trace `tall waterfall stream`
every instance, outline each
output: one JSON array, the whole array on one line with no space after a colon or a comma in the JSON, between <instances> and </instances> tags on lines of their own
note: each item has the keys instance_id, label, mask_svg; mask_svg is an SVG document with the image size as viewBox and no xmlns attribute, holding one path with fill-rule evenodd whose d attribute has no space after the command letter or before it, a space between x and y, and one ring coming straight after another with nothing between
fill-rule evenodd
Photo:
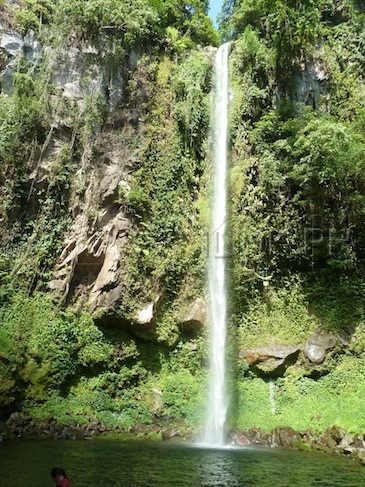
<instances>
[{"instance_id":1,"label":"tall waterfall stream","mask_svg":"<svg viewBox=\"0 0 365 487\"><path fill-rule=\"evenodd\" d=\"M215 60L215 79L213 129L214 181L214 196L209 251L209 293L210 311L209 315L210 325L210 386L207 419L204 443L214 446L222 446L224 442L224 428L227 410L226 371L225 359L226 335L227 294L225 272L225 235L227 212L226 207L227 192L226 188L227 166L227 139L228 117L228 57L229 45L227 42L218 49Z\"/></svg>"}]
</instances>

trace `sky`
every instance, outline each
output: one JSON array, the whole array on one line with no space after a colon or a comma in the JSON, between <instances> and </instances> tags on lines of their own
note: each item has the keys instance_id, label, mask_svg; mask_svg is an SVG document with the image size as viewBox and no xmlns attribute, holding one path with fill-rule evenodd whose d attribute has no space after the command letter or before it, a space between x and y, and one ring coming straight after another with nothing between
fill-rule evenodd
<instances>
[{"instance_id":1,"label":"sky","mask_svg":"<svg viewBox=\"0 0 365 487\"><path fill-rule=\"evenodd\" d=\"M223 1L225 0L210 0L209 5L209 16L213 19L215 27L216 26L217 26L216 18L222 7Z\"/></svg>"}]
</instances>

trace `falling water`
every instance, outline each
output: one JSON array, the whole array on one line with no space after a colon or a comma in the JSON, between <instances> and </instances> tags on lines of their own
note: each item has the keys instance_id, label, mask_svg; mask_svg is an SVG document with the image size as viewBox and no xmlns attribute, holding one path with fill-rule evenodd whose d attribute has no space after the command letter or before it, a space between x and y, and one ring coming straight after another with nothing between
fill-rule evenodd
<instances>
[{"instance_id":1,"label":"falling water","mask_svg":"<svg viewBox=\"0 0 365 487\"><path fill-rule=\"evenodd\" d=\"M210 387L206 429L204 442L209 445L220 446L224 444L224 428L227 410L227 402L225 364L226 320L226 303L225 260L226 197L227 137L228 115L228 57L229 43L219 47L215 60L215 93L213 127L214 175L214 200L212 218L212 228L209 253L209 285L211 334L210 339Z\"/></svg>"}]
</instances>

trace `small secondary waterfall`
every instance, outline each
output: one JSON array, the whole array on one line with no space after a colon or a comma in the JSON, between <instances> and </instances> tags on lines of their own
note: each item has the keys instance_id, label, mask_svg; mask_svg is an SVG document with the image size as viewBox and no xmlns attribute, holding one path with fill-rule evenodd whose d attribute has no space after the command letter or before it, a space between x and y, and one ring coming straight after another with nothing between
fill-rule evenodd
<instances>
[{"instance_id":1,"label":"small secondary waterfall","mask_svg":"<svg viewBox=\"0 0 365 487\"><path fill-rule=\"evenodd\" d=\"M226 188L227 154L228 102L228 59L229 43L223 45L218 49L215 60L215 90L213 126L214 184L214 200L212 218L212 230L210 235L209 252L209 286L211 334L210 339L210 386L206 428L204 442L213 446L219 446L224 444L224 428L227 410L226 373L225 359L226 337L226 312L227 304L225 270L225 247L226 207L227 192Z\"/></svg>"}]
</instances>

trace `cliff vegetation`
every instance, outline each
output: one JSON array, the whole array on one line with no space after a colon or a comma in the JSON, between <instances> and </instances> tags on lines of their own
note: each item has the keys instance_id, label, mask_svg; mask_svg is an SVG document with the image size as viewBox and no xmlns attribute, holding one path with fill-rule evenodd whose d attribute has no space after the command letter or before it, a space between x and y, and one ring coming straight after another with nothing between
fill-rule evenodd
<instances>
[{"instance_id":1,"label":"cliff vegetation","mask_svg":"<svg viewBox=\"0 0 365 487\"><path fill-rule=\"evenodd\" d=\"M85 423L96 417L109 428L158 431L174 427L196 433L203 422L207 372L205 282L211 182L211 150L209 132L213 56L220 39L230 40L230 101L229 255L226 262L229 279L229 364L232 401L228 427L272 429L281 426L322 431L334 424L353 433L364 431L365 299L364 277L365 199L364 5L356 0L239 0L225 0L218 33L207 15L208 1L110 0L0 1L0 222L0 409L2 417L24 408L36 417L53 417L62 424Z\"/></svg>"}]
</instances>

